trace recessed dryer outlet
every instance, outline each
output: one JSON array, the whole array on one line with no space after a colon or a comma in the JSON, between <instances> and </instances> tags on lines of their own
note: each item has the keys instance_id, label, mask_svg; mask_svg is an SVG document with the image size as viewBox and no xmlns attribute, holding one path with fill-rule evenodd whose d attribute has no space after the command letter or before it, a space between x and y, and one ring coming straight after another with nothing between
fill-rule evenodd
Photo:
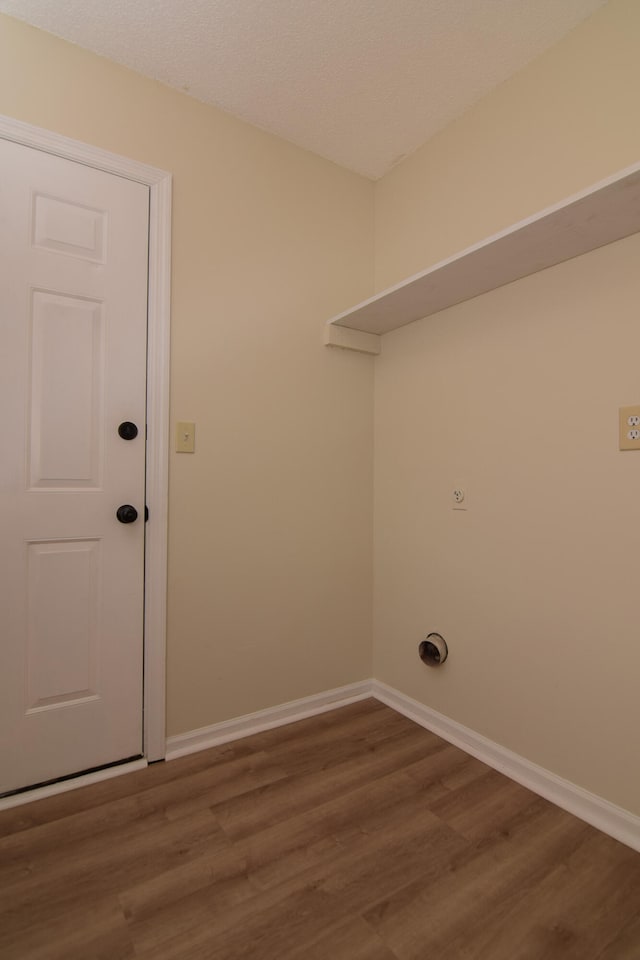
<instances>
[{"instance_id":1,"label":"recessed dryer outlet","mask_svg":"<svg viewBox=\"0 0 640 960\"><path fill-rule=\"evenodd\" d=\"M452 509L457 510L468 510L468 500L465 487L461 484L454 484L452 491Z\"/></svg>"}]
</instances>

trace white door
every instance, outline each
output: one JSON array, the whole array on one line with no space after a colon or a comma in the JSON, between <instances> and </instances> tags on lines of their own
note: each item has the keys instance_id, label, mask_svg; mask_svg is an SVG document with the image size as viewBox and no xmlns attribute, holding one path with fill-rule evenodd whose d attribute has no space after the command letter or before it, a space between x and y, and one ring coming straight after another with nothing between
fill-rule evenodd
<instances>
[{"instance_id":1,"label":"white door","mask_svg":"<svg viewBox=\"0 0 640 960\"><path fill-rule=\"evenodd\" d=\"M0 139L0 407L3 423L0 459L0 795L142 754L142 723L146 342L149 190L147 186ZM139 514L134 522L120 523L115 513L121 505L131 505Z\"/></svg>"}]
</instances>

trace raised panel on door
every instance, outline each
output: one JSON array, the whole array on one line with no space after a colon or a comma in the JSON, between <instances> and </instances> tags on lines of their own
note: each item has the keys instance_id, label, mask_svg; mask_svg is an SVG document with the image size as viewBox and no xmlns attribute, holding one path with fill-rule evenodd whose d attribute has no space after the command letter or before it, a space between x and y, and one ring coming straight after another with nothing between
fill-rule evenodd
<instances>
[{"instance_id":1,"label":"raised panel on door","mask_svg":"<svg viewBox=\"0 0 640 960\"><path fill-rule=\"evenodd\" d=\"M102 302L33 289L31 301L31 360L29 438L31 487L40 489L59 486L82 487L99 487L101 482L102 446L101 434L104 366L104 330Z\"/></svg>"},{"instance_id":2,"label":"raised panel on door","mask_svg":"<svg viewBox=\"0 0 640 960\"><path fill-rule=\"evenodd\" d=\"M107 214L105 210L91 208L75 202L34 192L32 203L32 240L33 246L54 252L65 253L69 256L104 263L107 235Z\"/></svg>"},{"instance_id":3,"label":"raised panel on door","mask_svg":"<svg viewBox=\"0 0 640 960\"><path fill-rule=\"evenodd\" d=\"M32 542L27 545L27 634L26 679L27 715L40 710L56 710L100 695L98 638L100 631L100 581L102 573L101 541L97 540L79 541L59 541Z\"/></svg>"}]
</instances>

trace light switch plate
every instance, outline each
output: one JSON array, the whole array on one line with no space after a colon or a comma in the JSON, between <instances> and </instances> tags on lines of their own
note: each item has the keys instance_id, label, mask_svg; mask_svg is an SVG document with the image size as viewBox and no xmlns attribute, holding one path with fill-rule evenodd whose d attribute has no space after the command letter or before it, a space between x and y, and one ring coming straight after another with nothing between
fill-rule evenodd
<instances>
[{"instance_id":1,"label":"light switch plate","mask_svg":"<svg viewBox=\"0 0 640 960\"><path fill-rule=\"evenodd\" d=\"M619 450L640 450L640 405L621 407L619 410Z\"/></svg>"},{"instance_id":2,"label":"light switch plate","mask_svg":"<svg viewBox=\"0 0 640 960\"><path fill-rule=\"evenodd\" d=\"M195 422L176 422L176 452L181 453L195 453Z\"/></svg>"}]
</instances>

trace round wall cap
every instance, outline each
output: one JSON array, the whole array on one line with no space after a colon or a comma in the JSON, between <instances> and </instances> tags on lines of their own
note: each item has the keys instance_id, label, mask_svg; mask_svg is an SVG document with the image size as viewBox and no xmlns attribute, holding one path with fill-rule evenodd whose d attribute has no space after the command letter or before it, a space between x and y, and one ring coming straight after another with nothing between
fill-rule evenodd
<instances>
[{"instance_id":1,"label":"round wall cap","mask_svg":"<svg viewBox=\"0 0 640 960\"><path fill-rule=\"evenodd\" d=\"M431 632L425 639L420 642L418 649L420 659L426 664L433 667L442 665L448 656L448 647L443 637L439 633Z\"/></svg>"}]
</instances>

